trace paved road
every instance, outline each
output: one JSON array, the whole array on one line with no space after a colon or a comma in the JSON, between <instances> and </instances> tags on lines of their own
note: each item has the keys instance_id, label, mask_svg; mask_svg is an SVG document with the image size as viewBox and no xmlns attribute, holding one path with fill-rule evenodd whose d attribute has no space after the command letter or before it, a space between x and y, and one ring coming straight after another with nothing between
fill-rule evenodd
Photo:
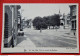
<instances>
[{"instance_id":1,"label":"paved road","mask_svg":"<svg viewBox=\"0 0 80 56\"><path fill-rule=\"evenodd\" d=\"M56 30L58 31L54 30L42 30L41 34L39 30L36 30L27 28L25 29L24 30L25 35L24 36L26 37L22 37L20 38L22 39L18 38L18 42L21 44L18 44L18 46L28 46L41 47L76 47L76 37L73 37L73 38L69 35L65 33L69 33L69 31L65 30ZM22 41L20 40L23 39ZM22 43L20 43L20 42L21 42ZM23 44L24 45L22 45L22 44Z\"/></svg>"}]
</instances>

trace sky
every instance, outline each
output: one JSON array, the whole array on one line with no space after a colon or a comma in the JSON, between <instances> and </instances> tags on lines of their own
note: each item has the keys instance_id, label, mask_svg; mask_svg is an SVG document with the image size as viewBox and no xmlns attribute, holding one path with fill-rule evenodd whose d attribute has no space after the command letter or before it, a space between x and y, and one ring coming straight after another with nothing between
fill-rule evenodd
<instances>
[{"instance_id":1,"label":"sky","mask_svg":"<svg viewBox=\"0 0 80 56\"><path fill-rule=\"evenodd\" d=\"M69 13L70 13L70 11L69 4L21 4L21 8L20 11L22 15L22 18L26 17L24 18L27 19L33 19L38 16L42 17L46 16L55 15L53 14L58 14L60 9L60 13L63 15L64 12L65 14L65 15Z\"/></svg>"}]
</instances>

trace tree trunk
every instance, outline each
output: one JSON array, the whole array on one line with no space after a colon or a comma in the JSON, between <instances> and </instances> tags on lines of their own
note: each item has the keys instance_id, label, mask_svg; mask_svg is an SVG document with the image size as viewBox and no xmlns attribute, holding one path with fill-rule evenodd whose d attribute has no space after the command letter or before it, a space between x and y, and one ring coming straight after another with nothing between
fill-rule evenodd
<instances>
[{"instance_id":1,"label":"tree trunk","mask_svg":"<svg viewBox=\"0 0 80 56\"><path fill-rule=\"evenodd\" d=\"M54 30L54 25L53 28Z\"/></svg>"},{"instance_id":2,"label":"tree trunk","mask_svg":"<svg viewBox=\"0 0 80 56\"><path fill-rule=\"evenodd\" d=\"M50 25L49 28L50 30Z\"/></svg>"},{"instance_id":3,"label":"tree trunk","mask_svg":"<svg viewBox=\"0 0 80 56\"><path fill-rule=\"evenodd\" d=\"M42 29L40 29L40 34L42 31Z\"/></svg>"}]
</instances>

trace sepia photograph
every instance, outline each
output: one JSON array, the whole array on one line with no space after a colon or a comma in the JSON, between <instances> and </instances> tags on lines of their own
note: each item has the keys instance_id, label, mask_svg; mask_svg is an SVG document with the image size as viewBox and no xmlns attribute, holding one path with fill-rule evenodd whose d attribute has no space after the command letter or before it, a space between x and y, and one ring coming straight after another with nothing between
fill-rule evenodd
<instances>
[{"instance_id":1,"label":"sepia photograph","mask_svg":"<svg viewBox=\"0 0 80 56\"><path fill-rule=\"evenodd\" d=\"M2 30L3 28L2 37L2 47L1 52L4 53L14 53L19 52L17 53L22 52L24 53L29 52L34 52L51 53L79 53L79 49L78 28L78 4L73 4L75 3L70 4L64 3L66 4L62 3L58 4L57 2L56 4L54 3L49 4L45 3L21 3L23 4L19 3L18 4L14 3L4 3L3 6L3 26Z\"/></svg>"}]
</instances>

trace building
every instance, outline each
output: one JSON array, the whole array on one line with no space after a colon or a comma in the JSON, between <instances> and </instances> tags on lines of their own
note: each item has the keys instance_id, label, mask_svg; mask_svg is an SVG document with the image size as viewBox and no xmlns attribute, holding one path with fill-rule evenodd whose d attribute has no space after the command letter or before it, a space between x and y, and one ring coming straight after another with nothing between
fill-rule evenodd
<instances>
[{"instance_id":1,"label":"building","mask_svg":"<svg viewBox=\"0 0 80 56\"><path fill-rule=\"evenodd\" d=\"M18 30L22 29L21 28L21 15L19 10L18 12Z\"/></svg>"},{"instance_id":2,"label":"building","mask_svg":"<svg viewBox=\"0 0 80 56\"><path fill-rule=\"evenodd\" d=\"M11 24L12 20L12 12L9 6L7 4L5 7L5 13L4 14L5 18L4 21L5 19L4 24L4 47L9 47L11 45L11 41L12 39L11 40L12 36L11 38L12 32L11 33L12 28L11 30L12 26L12 22ZM9 22L10 22L10 23L9 24ZM9 26L8 27L8 25L9 25ZM9 41L9 39L10 39L10 40Z\"/></svg>"},{"instance_id":3,"label":"building","mask_svg":"<svg viewBox=\"0 0 80 56\"><path fill-rule=\"evenodd\" d=\"M63 16L60 11L59 9L59 11L60 21L60 25L63 26L64 24Z\"/></svg>"},{"instance_id":4,"label":"building","mask_svg":"<svg viewBox=\"0 0 80 56\"><path fill-rule=\"evenodd\" d=\"M76 5L71 5L69 6L70 8L70 13L71 25L71 30L73 33L71 34L76 35Z\"/></svg>"},{"instance_id":5,"label":"building","mask_svg":"<svg viewBox=\"0 0 80 56\"><path fill-rule=\"evenodd\" d=\"M66 29L70 29L71 27L70 28L71 23L70 18L70 14L64 15L66 14L63 14L64 26L63 24L65 30Z\"/></svg>"},{"instance_id":6,"label":"building","mask_svg":"<svg viewBox=\"0 0 80 56\"><path fill-rule=\"evenodd\" d=\"M12 45L12 47L16 46L17 42L18 29L17 24L18 26L18 9L21 9L19 7L21 6L18 5L5 5L4 9L5 7L5 11L4 16L5 16L4 19L4 47L11 47Z\"/></svg>"}]
</instances>

